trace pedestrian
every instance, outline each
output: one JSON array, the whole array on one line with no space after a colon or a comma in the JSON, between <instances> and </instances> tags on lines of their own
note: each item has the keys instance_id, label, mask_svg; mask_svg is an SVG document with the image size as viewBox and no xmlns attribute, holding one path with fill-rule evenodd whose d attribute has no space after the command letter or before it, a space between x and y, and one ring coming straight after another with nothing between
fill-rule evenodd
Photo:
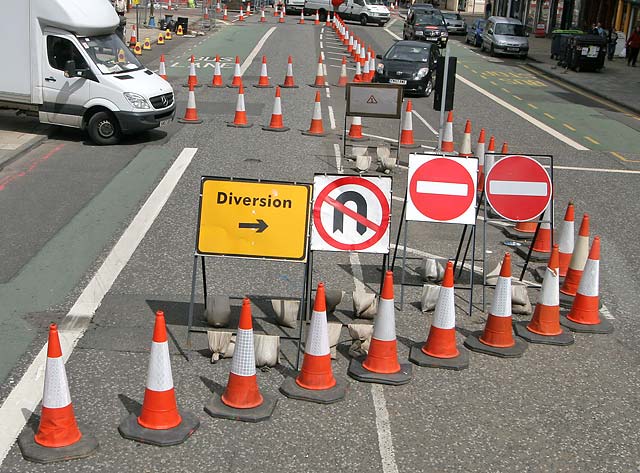
<instances>
[{"instance_id":1,"label":"pedestrian","mask_svg":"<svg viewBox=\"0 0 640 473\"><path fill-rule=\"evenodd\" d=\"M126 0L115 0L114 2L114 6L117 14L121 17L125 15L126 11Z\"/></svg>"},{"instance_id":2,"label":"pedestrian","mask_svg":"<svg viewBox=\"0 0 640 473\"><path fill-rule=\"evenodd\" d=\"M629 66L636 67L637 60L640 49L640 23L634 30L627 41L626 45L627 53L627 65Z\"/></svg>"},{"instance_id":3,"label":"pedestrian","mask_svg":"<svg viewBox=\"0 0 640 473\"><path fill-rule=\"evenodd\" d=\"M616 32L614 30L613 24L608 31L607 44L607 56L610 61L613 60L616 45L618 37Z\"/></svg>"},{"instance_id":4,"label":"pedestrian","mask_svg":"<svg viewBox=\"0 0 640 473\"><path fill-rule=\"evenodd\" d=\"M488 0L485 7L485 19L487 19L491 16L492 10L492 5L490 0Z\"/></svg>"}]
</instances>

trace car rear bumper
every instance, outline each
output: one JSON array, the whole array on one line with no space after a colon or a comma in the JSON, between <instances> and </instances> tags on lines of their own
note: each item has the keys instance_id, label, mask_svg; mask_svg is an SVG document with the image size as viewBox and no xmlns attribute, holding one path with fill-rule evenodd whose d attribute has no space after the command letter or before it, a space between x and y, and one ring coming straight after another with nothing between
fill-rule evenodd
<instances>
[{"instance_id":1,"label":"car rear bumper","mask_svg":"<svg viewBox=\"0 0 640 473\"><path fill-rule=\"evenodd\" d=\"M408 92L414 92L422 94L426 89L428 78L428 74L427 77L419 80L407 79L406 84L402 84L404 90ZM380 74L376 72L374 76L373 82L378 83L391 83L388 77Z\"/></svg>"},{"instance_id":2,"label":"car rear bumper","mask_svg":"<svg viewBox=\"0 0 640 473\"><path fill-rule=\"evenodd\" d=\"M511 47L496 45L494 45L494 49L495 53L500 54L506 55L517 56L528 54L529 48L527 47Z\"/></svg>"}]
</instances>

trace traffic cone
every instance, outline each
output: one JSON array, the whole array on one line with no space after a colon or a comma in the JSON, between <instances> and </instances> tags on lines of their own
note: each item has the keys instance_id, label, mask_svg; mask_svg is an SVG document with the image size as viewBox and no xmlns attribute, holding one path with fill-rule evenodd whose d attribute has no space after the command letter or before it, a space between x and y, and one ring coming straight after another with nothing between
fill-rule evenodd
<instances>
[{"instance_id":1,"label":"traffic cone","mask_svg":"<svg viewBox=\"0 0 640 473\"><path fill-rule=\"evenodd\" d=\"M469 335L463 344L472 351L505 358L521 357L527 347L526 343L522 340L513 336L512 322L511 283L511 254L506 253L503 260L499 278L496 284L492 306L483 332L476 332Z\"/></svg>"},{"instance_id":2,"label":"traffic cone","mask_svg":"<svg viewBox=\"0 0 640 473\"><path fill-rule=\"evenodd\" d=\"M449 261L447 265L437 301L433 319L427 339L423 346L419 343L413 346L410 351L409 360L420 366L459 370L467 368L469 364L469 354L466 348L456 346L454 278L453 262Z\"/></svg>"},{"instance_id":3,"label":"traffic cone","mask_svg":"<svg viewBox=\"0 0 640 473\"><path fill-rule=\"evenodd\" d=\"M219 0L216 4L216 8L215 10L218 15L221 11L221 4Z\"/></svg>"},{"instance_id":4,"label":"traffic cone","mask_svg":"<svg viewBox=\"0 0 640 473\"><path fill-rule=\"evenodd\" d=\"M320 55L318 60L316 76L314 84L310 84L311 87L322 88L326 87L325 86L325 79L323 70L323 66L322 55Z\"/></svg>"},{"instance_id":5,"label":"traffic cone","mask_svg":"<svg viewBox=\"0 0 640 473\"><path fill-rule=\"evenodd\" d=\"M345 87L348 82L347 72L346 61L346 56L342 56L341 70L338 83L333 85L340 87Z\"/></svg>"},{"instance_id":6,"label":"traffic cone","mask_svg":"<svg viewBox=\"0 0 640 473\"><path fill-rule=\"evenodd\" d=\"M485 156L485 130L486 129L482 128L479 135L478 141L476 147L476 155L479 161L478 186L478 192L482 192L484 189L484 180L485 176L484 172Z\"/></svg>"},{"instance_id":7,"label":"traffic cone","mask_svg":"<svg viewBox=\"0 0 640 473\"><path fill-rule=\"evenodd\" d=\"M165 57L163 53L160 58L160 61L158 73L159 76L168 81L168 77L166 72L165 61Z\"/></svg>"},{"instance_id":8,"label":"traffic cone","mask_svg":"<svg viewBox=\"0 0 640 473\"><path fill-rule=\"evenodd\" d=\"M242 75L240 65L240 60L239 56L236 56L235 61L234 75L231 83L227 85L227 87L234 88L239 88L242 84Z\"/></svg>"},{"instance_id":9,"label":"traffic cone","mask_svg":"<svg viewBox=\"0 0 640 473\"><path fill-rule=\"evenodd\" d=\"M566 296L575 297L588 255L589 241L589 230L590 224L589 215L585 213L581 222L577 239L574 246L574 250L571 257L563 284L559 291Z\"/></svg>"},{"instance_id":10,"label":"traffic cone","mask_svg":"<svg viewBox=\"0 0 640 473\"><path fill-rule=\"evenodd\" d=\"M279 20L278 18L278 23L285 23L284 13L284 9L281 9L280 11Z\"/></svg>"},{"instance_id":11,"label":"traffic cone","mask_svg":"<svg viewBox=\"0 0 640 473\"><path fill-rule=\"evenodd\" d=\"M349 33L348 42L347 53L352 54L353 52L354 47L355 43L354 37L350 34Z\"/></svg>"},{"instance_id":12,"label":"traffic cone","mask_svg":"<svg viewBox=\"0 0 640 473\"><path fill-rule=\"evenodd\" d=\"M149 50L153 49L151 47L150 38L146 37L143 44L143 50Z\"/></svg>"},{"instance_id":13,"label":"traffic cone","mask_svg":"<svg viewBox=\"0 0 640 473\"><path fill-rule=\"evenodd\" d=\"M292 56L288 56L287 70L286 73L285 77L284 82L281 86L283 88L298 88L298 87L295 83L293 74L292 61Z\"/></svg>"},{"instance_id":14,"label":"traffic cone","mask_svg":"<svg viewBox=\"0 0 640 473\"><path fill-rule=\"evenodd\" d=\"M369 138L362 135L362 124L361 117L357 116L353 116L352 118L350 127L347 139L351 141L368 141Z\"/></svg>"},{"instance_id":15,"label":"traffic cone","mask_svg":"<svg viewBox=\"0 0 640 473\"><path fill-rule=\"evenodd\" d=\"M372 82L374 78L376 69L375 57L375 53L376 52L372 51L369 60L369 70L370 70L368 82Z\"/></svg>"},{"instance_id":16,"label":"traffic cone","mask_svg":"<svg viewBox=\"0 0 640 473\"><path fill-rule=\"evenodd\" d=\"M530 220L532 221L519 222L518 221L514 228L515 231L525 235L519 238L529 238L535 233L537 226L537 220Z\"/></svg>"},{"instance_id":17,"label":"traffic cone","mask_svg":"<svg viewBox=\"0 0 640 473\"><path fill-rule=\"evenodd\" d=\"M345 32L343 40L343 45L347 46L347 47L351 46L352 49L353 45L353 39L348 29L345 28ZM347 52L350 53L351 51L350 52L347 48Z\"/></svg>"},{"instance_id":18,"label":"traffic cone","mask_svg":"<svg viewBox=\"0 0 640 473\"><path fill-rule=\"evenodd\" d=\"M328 12L327 15L325 25L326 27L330 27L332 26L332 22L330 18L330 14Z\"/></svg>"},{"instance_id":19,"label":"traffic cone","mask_svg":"<svg viewBox=\"0 0 640 473\"><path fill-rule=\"evenodd\" d=\"M276 87L275 98L272 115L269 126L263 127L263 130L281 132L289 131L290 128L284 126L283 121L281 105L281 97L280 86Z\"/></svg>"},{"instance_id":20,"label":"traffic cone","mask_svg":"<svg viewBox=\"0 0 640 473\"><path fill-rule=\"evenodd\" d=\"M203 85L199 84L198 85L198 80L195 68L195 56L191 55L189 68L189 72L187 84L184 84L183 87L189 87L193 86L195 88L201 87Z\"/></svg>"},{"instance_id":21,"label":"traffic cone","mask_svg":"<svg viewBox=\"0 0 640 473\"><path fill-rule=\"evenodd\" d=\"M368 353L364 361L360 358L353 358L349 365L348 374L357 381L395 385L407 384L412 378L412 365L408 363L399 363L395 327L393 280L393 271L386 271L376 316L374 322L374 326Z\"/></svg>"},{"instance_id":22,"label":"traffic cone","mask_svg":"<svg viewBox=\"0 0 640 473\"><path fill-rule=\"evenodd\" d=\"M359 56L358 60L363 68L365 67L365 63L367 62L366 51L365 44L363 43L360 48Z\"/></svg>"},{"instance_id":23,"label":"traffic cone","mask_svg":"<svg viewBox=\"0 0 640 473\"><path fill-rule=\"evenodd\" d=\"M258 83L254 85L254 87L261 88L273 88L273 85L270 84L267 69L267 59L265 55L262 55L261 71Z\"/></svg>"},{"instance_id":24,"label":"traffic cone","mask_svg":"<svg viewBox=\"0 0 640 473\"><path fill-rule=\"evenodd\" d=\"M319 13L317 9L316 11L314 21L314 25L318 25L320 24L319 17Z\"/></svg>"},{"instance_id":25,"label":"traffic cone","mask_svg":"<svg viewBox=\"0 0 640 473\"><path fill-rule=\"evenodd\" d=\"M546 255L551 254L551 242L552 238L551 219L551 205L550 203L544 213L540 228L536 237L532 244L532 252L531 256L535 262L535 258L546 258Z\"/></svg>"},{"instance_id":26,"label":"traffic cone","mask_svg":"<svg viewBox=\"0 0 640 473\"><path fill-rule=\"evenodd\" d=\"M304 16L304 12L302 9L300 13L300 18L298 24L305 24Z\"/></svg>"},{"instance_id":27,"label":"traffic cone","mask_svg":"<svg viewBox=\"0 0 640 473\"><path fill-rule=\"evenodd\" d=\"M402 125L400 140L400 146L404 148L418 148L419 146L414 142L414 138L412 124L412 101L407 99L406 109L404 115L404 119Z\"/></svg>"},{"instance_id":28,"label":"traffic cone","mask_svg":"<svg viewBox=\"0 0 640 473\"><path fill-rule=\"evenodd\" d=\"M453 129L453 111L449 111L448 114L447 120L444 127L441 148L441 152L454 152Z\"/></svg>"},{"instance_id":29,"label":"traffic cone","mask_svg":"<svg viewBox=\"0 0 640 473\"><path fill-rule=\"evenodd\" d=\"M370 75L369 62L367 61L365 61L363 70L362 71L362 82L368 83L369 81L370 83Z\"/></svg>"},{"instance_id":30,"label":"traffic cone","mask_svg":"<svg viewBox=\"0 0 640 473\"><path fill-rule=\"evenodd\" d=\"M156 314L144 399L140 416L132 413L120 423L118 429L122 437L139 442L161 446L168 446L180 444L190 437L200 425L198 418L191 412L178 410L172 375L165 319L163 311L158 310Z\"/></svg>"},{"instance_id":31,"label":"traffic cone","mask_svg":"<svg viewBox=\"0 0 640 473\"><path fill-rule=\"evenodd\" d=\"M566 346L574 343L574 338L572 334L560 326L559 289L559 277L558 270L559 266L558 245L554 245L551 254L545 273L542 285L541 296L537 304L531 322L522 321L514 324L515 333L520 337L531 343L535 343Z\"/></svg>"},{"instance_id":32,"label":"traffic cone","mask_svg":"<svg viewBox=\"0 0 640 473\"><path fill-rule=\"evenodd\" d=\"M167 28L164 36L165 40L172 40L172 35L171 31Z\"/></svg>"},{"instance_id":33,"label":"traffic cone","mask_svg":"<svg viewBox=\"0 0 640 473\"><path fill-rule=\"evenodd\" d=\"M228 12L227 7L225 4L223 11L223 21L228 21Z\"/></svg>"},{"instance_id":34,"label":"traffic cone","mask_svg":"<svg viewBox=\"0 0 640 473\"><path fill-rule=\"evenodd\" d=\"M178 25L177 27L176 34L178 36L182 36L184 35L184 31L183 30L182 25Z\"/></svg>"},{"instance_id":35,"label":"traffic cone","mask_svg":"<svg viewBox=\"0 0 640 473\"><path fill-rule=\"evenodd\" d=\"M243 22L244 20L244 10L242 5L241 4L238 20L239 22Z\"/></svg>"},{"instance_id":36,"label":"traffic cone","mask_svg":"<svg viewBox=\"0 0 640 473\"><path fill-rule=\"evenodd\" d=\"M489 140L486 151L485 156L484 171L485 179L486 181L486 176L495 162L495 155L494 157L495 149L495 137L492 135Z\"/></svg>"},{"instance_id":37,"label":"traffic cone","mask_svg":"<svg viewBox=\"0 0 640 473\"><path fill-rule=\"evenodd\" d=\"M503 154L505 155L509 153L508 144L508 142L504 142L501 149L501 154Z\"/></svg>"},{"instance_id":38,"label":"traffic cone","mask_svg":"<svg viewBox=\"0 0 640 473\"><path fill-rule=\"evenodd\" d=\"M302 367L296 379L288 377L280 387L280 391L286 396L290 398L325 404L333 403L344 399L346 392L346 385L341 381L337 381L332 372L326 311L326 302L324 284L320 282L317 289L313 312L305 346L305 352Z\"/></svg>"},{"instance_id":39,"label":"traffic cone","mask_svg":"<svg viewBox=\"0 0 640 473\"><path fill-rule=\"evenodd\" d=\"M135 55L142 55L142 48L140 43L138 42L137 42L134 47L134 49L133 51Z\"/></svg>"},{"instance_id":40,"label":"traffic cone","mask_svg":"<svg viewBox=\"0 0 640 473\"><path fill-rule=\"evenodd\" d=\"M568 268L574 249L574 240L575 224L574 226L575 214L573 202L569 202L565 214L564 219L560 227L559 238L559 276L564 277L566 276Z\"/></svg>"},{"instance_id":41,"label":"traffic cone","mask_svg":"<svg viewBox=\"0 0 640 473\"><path fill-rule=\"evenodd\" d=\"M158 34L157 43L159 45L164 45L165 43L165 39L163 34L161 33Z\"/></svg>"},{"instance_id":42,"label":"traffic cone","mask_svg":"<svg viewBox=\"0 0 640 473\"><path fill-rule=\"evenodd\" d=\"M178 120L178 122L183 123L199 124L204 121L198 118L196 106L194 87L190 85L189 90L187 105L184 118Z\"/></svg>"},{"instance_id":43,"label":"traffic cone","mask_svg":"<svg viewBox=\"0 0 640 473\"><path fill-rule=\"evenodd\" d=\"M220 60L220 56L216 54L215 63L214 74L212 79L212 83L208 87L219 88L224 87L223 80L221 73Z\"/></svg>"},{"instance_id":44,"label":"traffic cone","mask_svg":"<svg viewBox=\"0 0 640 473\"><path fill-rule=\"evenodd\" d=\"M134 46L138 43L137 39L136 26L134 25L132 25L132 31L129 42L129 46L132 47L136 47Z\"/></svg>"},{"instance_id":45,"label":"traffic cone","mask_svg":"<svg viewBox=\"0 0 640 473\"><path fill-rule=\"evenodd\" d=\"M227 386L222 396L215 395L209 403L204 408L207 413L213 417L250 422L256 422L268 419L272 414L278 401L270 396L261 394L257 383L251 308L249 298L244 298L242 305L235 346Z\"/></svg>"},{"instance_id":46,"label":"traffic cone","mask_svg":"<svg viewBox=\"0 0 640 473\"><path fill-rule=\"evenodd\" d=\"M272 16L277 17L279 16L278 5L279 4L275 4L274 7L274 15Z\"/></svg>"},{"instance_id":47,"label":"traffic cone","mask_svg":"<svg viewBox=\"0 0 640 473\"><path fill-rule=\"evenodd\" d=\"M315 98L314 109L310 126L309 130L301 132L303 135L314 136L325 136L329 133L324 131L322 119L320 91L317 91Z\"/></svg>"},{"instance_id":48,"label":"traffic cone","mask_svg":"<svg viewBox=\"0 0 640 473\"><path fill-rule=\"evenodd\" d=\"M603 334L608 333L612 333L614 328L610 320L600 317L599 309L600 305L599 292L599 271L600 249L600 237L595 236L584 269L575 298L569 312L565 317L561 317L561 324L574 332Z\"/></svg>"},{"instance_id":49,"label":"traffic cone","mask_svg":"<svg viewBox=\"0 0 640 473\"><path fill-rule=\"evenodd\" d=\"M251 16L252 15L251 4L252 3L248 3L247 5L246 14L247 16Z\"/></svg>"},{"instance_id":50,"label":"traffic cone","mask_svg":"<svg viewBox=\"0 0 640 473\"><path fill-rule=\"evenodd\" d=\"M356 65L356 71L352 80L352 82L357 83L363 82L361 67L359 62L357 62Z\"/></svg>"},{"instance_id":51,"label":"traffic cone","mask_svg":"<svg viewBox=\"0 0 640 473\"><path fill-rule=\"evenodd\" d=\"M262 23L266 22L266 20L264 8L261 9L261 13L260 20L258 20Z\"/></svg>"},{"instance_id":52,"label":"traffic cone","mask_svg":"<svg viewBox=\"0 0 640 473\"><path fill-rule=\"evenodd\" d=\"M238 94L235 114L233 122L227 122L227 126L239 128L249 128L254 125L247 122L247 117L245 108L244 93L244 88L242 84L241 84L238 90Z\"/></svg>"},{"instance_id":53,"label":"traffic cone","mask_svg":"<svg viewBox=\"0 0 640 473\"><path fill-rule=\"evenodd\" d=\"M208 20L210 19L209 16L208 8L206 6L204 9L203 20Z\"/></svg>"},{"instance_id":54,"label":"traffic cone","mask_svg":"<svg viewBox=\"0 0 640 473\"><path fill-rule=\"evenodd\" d=\"M87 457L94 453L98 447L98 442L93 435L81 432L77 424L69 391L65 367L56 323L49 326L47 353L44 377L44 388L39 426L35 434L30 428L24 429L17 441L22 454L26 460L43 464Z\"/></svg>"}]
</instances>

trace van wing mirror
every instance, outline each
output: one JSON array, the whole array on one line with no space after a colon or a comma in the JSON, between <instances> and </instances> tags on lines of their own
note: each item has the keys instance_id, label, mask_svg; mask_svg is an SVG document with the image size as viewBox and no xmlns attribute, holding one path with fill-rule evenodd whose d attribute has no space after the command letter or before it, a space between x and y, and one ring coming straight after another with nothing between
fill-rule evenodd
<instances>
[{"instance_id":1,"label":"van wing mirror","mask_svg":"<svg viewBox=\"0 0 640 473\"><path fill-rule=\"evenodd\" d=\"M382 55L380 54L376 54L376 58L379 59L383 59Z\"/></svg>"}]
</instances>

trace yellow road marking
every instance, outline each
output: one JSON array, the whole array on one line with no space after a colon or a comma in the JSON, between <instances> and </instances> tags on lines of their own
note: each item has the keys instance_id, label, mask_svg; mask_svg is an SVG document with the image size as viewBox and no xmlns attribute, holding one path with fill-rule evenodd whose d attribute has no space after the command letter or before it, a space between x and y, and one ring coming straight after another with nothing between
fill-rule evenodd
<instances>
[{"instance_id":1,"label":"yellow road marking","mask_svg":"<svg viewBox=\"0 0 640 473\"><path fill-rule=\"evenodd\" d=\"M503 91L507 93L511 93L508 89L504 88L502 88Z\"/></svg>"},{"instance_id":2,"label":"yellow road marking","mask_svg":"<svg viewBox=\"0 0 640 473\"><path fill-rule=\"evenodd\" d=\"M499 85L494 81L490 81L491 84L495 86Z\"/></svg>"},{"instance_id":3,"label":"yellow road marking","mask_svg":"<svg viewBox=\"0 0 640 473\"><path fill-rule=\"evenodd\" d=\"M538 107L533 104L529 103L528 102L528 106L534 109L538 109Z\"/></svg>"},{"instance_id":4,"label":"yellow road marking","mask_svg":"<svg viewBox=\"0 0 640 473\"><path fill-rule=\"evenodd\" d=\"M518 96L514 95L511 95L518 100L522 101L523 99Z\"/></svg>"},{"instance_id":5,"label":"yellow road marking","mask_svg":"<svg viewBox=\"0 0 640 473\"><path fill-rule=\"evenodd\" d=\"M470 70L474 73L476 73L478 72L474 69L472 69Z\"/></svg>"},{"instance_id":6,"label":"yellow road marking","mask_svg":"<svg viewBox=\"0 0 640 473\"><path fill-rule=\"evenodd\" d=\"M556 118L552 115L546 112L544 112L544 115L551 119L555 119Z\"/></svg>"},{"instance_id":7,"label":"yellow road marking","mask_svg":"<svg viewBox=\"0 0 640 473\"><path fill-rule=\"evenodd\" d=\"M600 143L596 140L588 136L585 136L583 137L594 144L599 145Z\"/></svg>"},{"instance_id":8,"label":"yellow road marking","mask_svg":"<svg viewBox=\"0 0 640 473\"><path fill-rule=\"evenodd\" d=\"M640 162L640 160L632 160L628 159L619 153L615 152L616 151L611 151L610 153L617 158L625 162L630 162L635 163Z\"/></svg>"},{"instance_id":9,"label":"yellow road marking","mask_svg":"<svg viewBox=\"0 0 640 473\"><path fill-rule=\"evenodd\" d=\"M575 132L576 130L575 128L568 124L564 123L563 122L563 126L570 130Z\"/></svg>"},{"instance_id":10,"label":"yellow road marking","mask_svg":"<svg viewBox=\"0 0 640 473\"><path fill-rule=\"evenodd\" d=\"M467 69L469 69L469 66L465 64L463 64L463 67Z\"/></svg>"}]
</instances>

